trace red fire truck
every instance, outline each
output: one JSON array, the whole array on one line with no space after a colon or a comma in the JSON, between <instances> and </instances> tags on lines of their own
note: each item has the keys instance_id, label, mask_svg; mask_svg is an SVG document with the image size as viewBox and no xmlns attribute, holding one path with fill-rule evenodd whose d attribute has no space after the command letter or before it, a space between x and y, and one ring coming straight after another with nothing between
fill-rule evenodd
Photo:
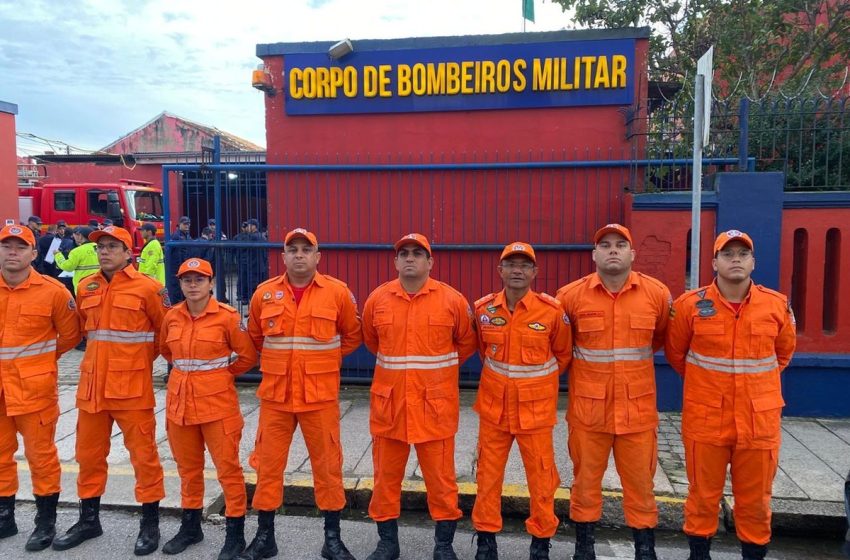
<instances>
[{"instance_id":1,"label":"red fire truck","mask_svg":"<svg viewBox=\"0 0 850 560\"><path fill-rule=\"evenodd\" d=\"M48 183L36 182L32 185L19 187L19 213L22 224L30 216L35 215L41 218L45 226L63 219L68 226L86 225L93 219L102 223L104 219L110 219L115 225L123 227L130 231L134 241L134 254L138 255L144 244L140 230L141 225L147 221L157 225L157 237L163 238L163 210L162 189L144 181L122 179L115 183Z\"/></svg>"}]
</instances>

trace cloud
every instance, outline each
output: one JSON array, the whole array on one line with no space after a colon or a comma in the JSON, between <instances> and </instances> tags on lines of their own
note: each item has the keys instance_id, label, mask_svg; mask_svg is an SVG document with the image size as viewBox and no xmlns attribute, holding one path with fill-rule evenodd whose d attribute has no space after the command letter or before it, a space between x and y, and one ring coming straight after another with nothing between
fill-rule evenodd
<instances>
[{"instance_id":1,"label":"cloud","mask_svg":"<svg viewBox=\"0 0 850 560\"><path fill-rule=\"evenodd\" d=\"M359 39L517 32L522 29L521 0L432 0L428 3L403 0L316 0L272 3L261 0L246 0L212 9L207 1L183 0L176 10L174 0L88 0L69 4L61 0L34 0L23 9L16 2L0 0L0 100L18 104L17 129L95 150L143 124L164 110L235 134L265 146L264 102L261 94L250 87L250 71L261 61L254 56L257 43L316 41L334 42L344 38ZM527 23L528 31L568 28L571 23L556 4L536 2L537 24Z\"/></svg>"}]
</instances>

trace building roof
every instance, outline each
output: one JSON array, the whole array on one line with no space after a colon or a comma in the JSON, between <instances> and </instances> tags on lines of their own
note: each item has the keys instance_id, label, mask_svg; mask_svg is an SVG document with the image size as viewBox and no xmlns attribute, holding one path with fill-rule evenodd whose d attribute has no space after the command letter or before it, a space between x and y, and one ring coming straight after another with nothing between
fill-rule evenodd
<instances>
[{"instance_id":1,"label":"building roof","mask_svg":"<svg viewBox=\"0 0 850 560\"><path fill-rule=\"evenodd\" d=\"M163 111L159 115L101 149L100 152L113 153L163 152L200 151L203 143L216 135L220 135L222 151L264 151L263 147L224 131Z\"/></svg>"}]
</instances>

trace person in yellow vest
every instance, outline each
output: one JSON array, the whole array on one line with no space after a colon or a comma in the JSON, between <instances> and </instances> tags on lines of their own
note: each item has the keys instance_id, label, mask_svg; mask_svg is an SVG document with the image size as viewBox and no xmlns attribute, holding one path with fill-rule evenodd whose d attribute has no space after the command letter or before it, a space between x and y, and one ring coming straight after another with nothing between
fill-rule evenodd
<instances>
[{"instance_id":1,"label":"person in yellow vest","mask_svg":"<svg viewBox=\"0 0 850 560\"><path fill-rule=\"evenodd\" d=\"M76 228L73 234L77 246L69 252L66 258L59 249L54 251L55 265L65 272L75 272L72 281L75 294L80 281L84 278L98 271L100 267L95 248L95 244L87 238L93 232L92 228L85 226L81 226Z\"/></svg>"},{"instance_id":2,"label":"person in yellow vest","mask_svg":"<svg viewBox=\"0 0 850 560\"><path fill-rule=\"evenodd\" d=\"M165 283L165 276L164 253L161 245L159 241L156 237L156 226L151 223L144 223L140 229L142 237L145 243L140 255L138 268L140 272L159 281L163 286Z\"/></svg>"}]
</instances>

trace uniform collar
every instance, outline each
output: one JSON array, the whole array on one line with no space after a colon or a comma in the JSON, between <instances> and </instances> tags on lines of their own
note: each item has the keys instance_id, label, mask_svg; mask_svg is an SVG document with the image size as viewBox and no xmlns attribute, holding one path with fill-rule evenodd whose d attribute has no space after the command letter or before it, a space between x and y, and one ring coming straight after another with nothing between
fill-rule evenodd
<instances>
[{"instance_id":1,"label":"uniform collar","mask_svg":"<svg viewBox=\"0 0 850 560\"><path fill-rule=\"evenodd\" d=\"M408 296L412 298L404 288L398 278L391 283L390 291L395 294L401 296ZM432 291L438 288L438 282L429 276L423 286L415 295Z\"/></svg>"},{"instance_id":2,"label":"uniform collar","mask_svg":"<svg viewBox=\"0 0 850 560\"><path fill-rule=\"evenodd\" d=\"M493 300L493 306L500 306L508 309L506 297L506 290L504 289L497 293ZM517 306L522 305L527 309L531 307L528 303L537 296L533 290L529 289L527 293L517 302Z\"/></svg>"},{"instance_id":3,"label":"uniform collar","mask_svg":"<svg viewBox=\"0 0 850 560\"><path fill-rule=\"evenodd\" d=\"M203 316L207 314L213 314L219 311L220 307L218 302L215 297L210 297L209 301L201 314L196 317L192 317L188 310L188 306L185 300L178 304L181 308L181 312L191 319L198 319Z\"/></svg>"},{"instance_id":4,"label":"uniform collar","mask_svg":"<svg viewBox=\"0 0 850 560\"><path fill-rule=\"evenodd\" d=\"M310 283L306 286L304 288L310 287L314 284L321 288L325 287L328 284L324 277L320 273L316 272ZM287 272L281 276L282 283L292 289L293 287L289 280Z\"/></svg>"},{"instance_id":5,"label":"uniform collar","mask_svg":"<svg viewBox=\"0 0 850 560\"><path fill-rule=\"evenodd\" d=\"M718 298L726 304L731 305L731 303L724 297L717 284L716 277L712 282L709 287L711 292ZM751 278L749 287L746 295L741 303L749 303L754 291L754 283Z\"/></svg>"},{"instance_id":6,"label":"uniform collar","mask_svg":"<svg viewBox=\"0 0 850 560\"><path fill-rule=\"evenodd\" d=\"M45 283L45 279L30 266L30 272L26 279L17 286L13 288L8 285L2 275L0 273L0 287L11 289L23 289L33 285L40 285Z\"/></svg>"},{"instance_id":7,"label":"uniform collar","mask_svg":"<svg viewBox=\"0 0 850 560\"><path fill-rule=\"evenodd\" d=\"M590 277L588 287L592 289L599 287L604 290L608 291L603 282L598 272L593 272ZM628 287L636 286L640 284L640 279L637 273L632 270L623 286L622 292Z\"/></svg>"}]
</instances>

